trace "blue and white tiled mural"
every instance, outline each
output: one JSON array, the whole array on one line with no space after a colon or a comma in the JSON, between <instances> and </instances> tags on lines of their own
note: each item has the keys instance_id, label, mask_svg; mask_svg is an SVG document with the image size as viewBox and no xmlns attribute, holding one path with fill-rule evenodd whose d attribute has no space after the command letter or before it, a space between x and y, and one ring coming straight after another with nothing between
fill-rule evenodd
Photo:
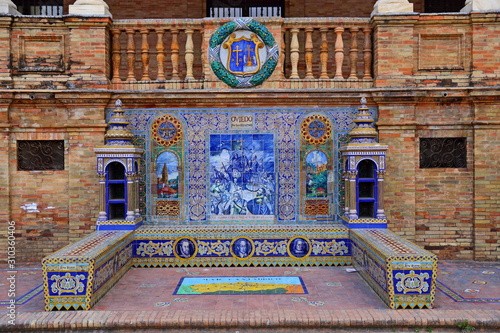
<instances>
[{"instance_id":1,"label":"blue and white tiled mural","mask_svg":"<svg viewBox=\"0 0 500 333\"><path fill-rule=\"evenodd\" d=\"M134 143L146 149L143 163L144 175L140 188L141 210L147 223L214 223L307 223L320 220L333 221L338 218L344 198L340 162L339 147L347 142L348 134L354 125L353 120L357 112L357 107L333 108L320 108L216 109L124 109L130 124L130 128L135 137ZM376 108L370 108L371 115L376 118Z\"/></svg>"}]
</instances>

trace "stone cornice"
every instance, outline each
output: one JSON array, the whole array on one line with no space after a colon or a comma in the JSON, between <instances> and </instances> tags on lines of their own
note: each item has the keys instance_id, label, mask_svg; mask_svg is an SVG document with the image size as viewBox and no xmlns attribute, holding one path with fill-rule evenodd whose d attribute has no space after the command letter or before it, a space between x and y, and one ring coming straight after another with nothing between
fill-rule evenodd
<instances>
[{"instance_id":1,"label":"stone cornice","mask_svg":"<svg viewBox=\"0 0 500 333\"><path fill-rule=\"evenodd\" d=\"M495 104L499 103L500 91L499 86L486 86L482 87L434 87L348 89L326 89L322 90L312 89L265 90L257 89L233 90L186 90L154 91L121 91L103 90L99 91L81 90L24 90L10 89L0 90L0 104L31 104L48 105L61 102L66 107L74 106L113 107L110 103L118 98L122 99L127 107L157 108L162 107L207 107L240 107L250 105L254 107L266 107L272 103L275 107L296 107L335 106L341 107L357 105L360 97L365 96L371 105L414 104L419 102L438 103L480 103Z\"/></svg>"}]
</instances>

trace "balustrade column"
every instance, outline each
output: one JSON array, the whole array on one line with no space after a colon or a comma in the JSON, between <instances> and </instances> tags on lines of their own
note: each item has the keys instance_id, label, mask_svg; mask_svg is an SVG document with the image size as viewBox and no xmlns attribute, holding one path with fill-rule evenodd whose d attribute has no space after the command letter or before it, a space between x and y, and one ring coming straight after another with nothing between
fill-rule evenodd
<instances>
[{"instance_id":1,"label":"balustrade column","mask_svg":"<svg viewBox=\"0 0 500 333\"><path fill-rule=\"evenodd\" d=\"M364 75L363 79L372 79L371 72L372 53L371 44L371 28L365 28L363 29L364 37L364 51L363 49L364 55Z\"/></svg>"},{"instance_id":2,"label":"balustrade column","mask_svg":"<svg viewBox=\"0 0 500 333\"><path fill-rule=\"evenodd\" d=\"M113 39L113 43L112 56L113 62L112 66L113 70L113 74L112 81L114 82L118 82L121 80L120 77L121 52L120 40L119 40L121 32L120 30L116 29L117 30L112 30Z\"/></svg>"},{"instance_id":3,"label":"balustrade column","mask_svg":"<svg viewBox=\"0 0 500 333\"><path fill-rule=\"evenodd\" d=\"M141 53L142 64L143 70L143 74L141 80L144 81L148 81L150 80L149 75L149 47L148 38L149 30L147 29L141 29L140 32L142 36Z\"/></svg>"},{"instance_id":4,"label":"balustrade column","mask_svg":"<svg viewBox=\"0 0 500 333\"><path fill-rule=\"evenodd\" d=\"M188 80L194 80L193 71L194 55L194 51L193 36L194 30L190 29L189 29L185 31L185 32L187 36L186 43L185 51L186 71L186 75L185 79Z\"/></svg>"},{"instance_id":5,"label":"balustrade column","mask_svg":"<svg viewBox=\"0 0 500 333\"><path fill-rule=\"evenodd\" d=\"M291 64L292 66L290 79L299 79L298 71L299 51L299 44L298 37L299 29L295 28L291 29L292 39L291 37L290 52Z\"/></svg>"},{"instance_id":6,"label":"balustrade column","mask_svg":"<svg viewBox=\"0 0 500 333\"><path fill-rule=\"evenodd\" d=\"M158 69L157 80L163 81L166 80L164 67L165 57L163 38L165 30L163 29L158 29L157 31L156 29L157 39L157 43L156 47L157 53L157 65Z\"/></svg>"},{"instance_id":7,"label":"balustrade column","mask_svg":"<svg viewBox=\"0 0 500 333\"><path fill-rule=\"evenodd\" d=\"M314 28L310 27L309 27L305 29L306 36L305 49L306 72L305 80L306 79L314 79L312 69L313 48L312 35Z\"/></svg>"},{"instance_id":8,"label":"balustrade column","mask_svg":"<svg viewBox=\"0 0 500 333\"><path fill-rule=\"evenodd\" d=\"M344 30L344 28L340 27L338 27L334 30L336 34L335 50L335 54L336 72L334 78L335 79L343 79L342 70L342 66L344 58L344 45L342 37L342 34Z\"/></svg>"},{"instance_id":9,"label":"balustrade column","mask_svg":"<svg viewBox=\"0 0 500 333\"><path fill-rule=\"evenodd\" d=\"M324 27L322 27L321 29L320 27L321 37L320 59L321 65L321 73L319 78L322 79L329 79L327 71L328 61L328 45L327 36L328 28Z\"/></svg>"},{"instance_id":10,"label":"balustrade column","mask_svg":"<svg viewBox=\"0 0 500 333\"><path fill-rule=\"evenodd\" d=\"M172 75L172 80L180 80L180 78L178 74L178 69L179 49L178 38L179 30L175 29L172 29L171 32L172 37L171 46L171 53Z\"/></svg>"},{"instance_id":11,"label":"balustrade column","mask_svg":"<svg viewBox=\"0 0 500 333\"><path fill-rule=\"evenodd\" d=\"M357 79L357 71L358 53L358 49L357 34L359 30L357 27L354 27L350 28L351 37L350 58L350 67L351 65L349 79Z\"/></svg>"},{"instance_id":12,"label":"balustrade column","mask_svg":"<svg viewBox=\"0 0 500 333\"><path fill-rule=\"evenodd\" d=\"M128 37L127 48L127 58L128 70L127 81L136 81L135 76L134 70L135 68L135 52L134 33L135 31L131 29L127 29L126 33Z\"/></svg>"}]
</instances>

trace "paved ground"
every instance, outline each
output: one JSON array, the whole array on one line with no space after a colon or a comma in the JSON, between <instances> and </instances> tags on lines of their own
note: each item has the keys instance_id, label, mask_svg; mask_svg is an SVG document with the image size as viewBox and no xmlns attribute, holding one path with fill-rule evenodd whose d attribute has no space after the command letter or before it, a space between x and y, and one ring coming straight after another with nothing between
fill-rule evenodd
<instances>
[{"instance_id":1,"label":"paved ground","mask_svg":"<svg viewBox=\"0 0 500 333\"><path fill-rule=\"evenodd\" d=\"M495 332L500 331L500 263L440 261L435 306L433 310L390 310L356 272L348 273L346 267L212 268L132 268L91 311L44 312L41 266L32 264L18 267L16 279L16 326L8 326L7 306L9 283L6 270L0 271L0 331L89 331L112 330L150 332L163 331L166 327L171 332L179 331L256 332L280 331L285 332L299 332L328 330L334 327L347 331L368 332L396 332L400 331L425 332L459 332L458 323L467 320L470 326L480 330ZM174 294L182 278L238 277L300 277L305 288L297 294L269 294L251 295L238 293L226 295L180 295Z\"/></svg>"}]
</instances>

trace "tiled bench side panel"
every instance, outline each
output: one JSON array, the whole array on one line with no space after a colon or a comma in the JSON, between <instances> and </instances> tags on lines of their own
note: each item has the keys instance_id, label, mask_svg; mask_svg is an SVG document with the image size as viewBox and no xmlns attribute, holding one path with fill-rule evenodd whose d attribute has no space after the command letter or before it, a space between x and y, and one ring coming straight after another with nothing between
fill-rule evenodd
<instances>
[{"instance_id":1,"label":"tiled bench side panel","mask_svg":"<svg viewBox=\"0 0 500 333\"><path fill-rule=\"evenodd\" d=\"M435 284L437 272L437 257L389 231L390 230L351 230L351 242L353 258L353 264L367 282L390 308L432 308L435 296Z\"/></svg>"},{"instance_id":2,"label":"tiled bench side panel","mask_svg":"<svg viewBox=\"0 0 500 333\"><path fill-rule=\"evenodd\" d=\"M43 259L42 264L44 281L45 307L46 311L55 310L87 310L101 298L123 275L131 267L133 232L123 231L98 231L73 244L66 247Z\"/></svg>"},{"instance_id":3,"label":"tiled bench side panel","mask_svg":"<svg viewBox=\"0 0 500 333\"><path fill-rule=\"evenodd\" d=\"M352 261L353 265L364 279L384 301L386 303L390 303L388 289L388 284L387 265L386 261L364 245L363 241L351 233L351 239Z\"/></svg>"}]
</instances>

